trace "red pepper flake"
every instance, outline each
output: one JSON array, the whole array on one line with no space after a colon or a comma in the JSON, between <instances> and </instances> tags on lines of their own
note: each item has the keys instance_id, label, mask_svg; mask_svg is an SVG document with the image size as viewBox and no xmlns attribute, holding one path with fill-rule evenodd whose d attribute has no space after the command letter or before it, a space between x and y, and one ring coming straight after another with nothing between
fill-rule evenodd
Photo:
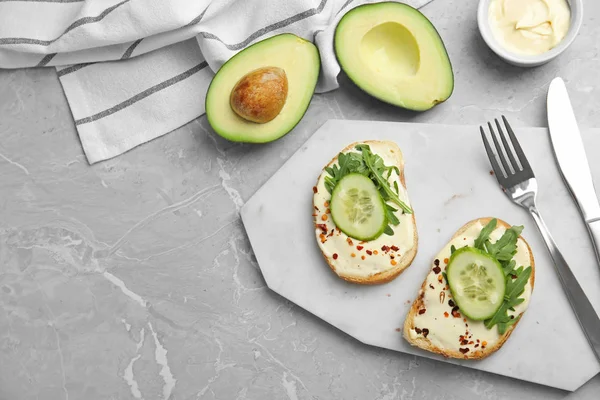
<instances>
[{"instance_id":1,"label":"red pepper flake","mask_svg":"<svg viewBox=\"0 0 600 400\"><path fill-rule=\"evenodd\" d=\"M416 327L414 328L416 333L419 334L421 334L422 330L420 328Z\"/></svg>"},{"instance_id":2,"label":"red pepper flake","mask_svg":"<svg viewBox=\"0 0 600 400\"><path fill-rule=\"evenodd\" d=\"M318 193L318 190L316 186L313 186L313 193L316 193L314 194Z\"/></svg>"},{"instance_id":3,"label":"red pepper flake","mask_svg":"<svg viewBox=\"0 0 600 400\"><path fill-rule=\"evenodd\" d=\"M349 238L347 238L347 242L351 247L353 245L353 241Z\"/></svg>"},{"instance_id":4,"label":"red pepper flake","mask_svg":"<svg viewBox=\"0 0 600 400\"><path fill-rule=\"evenodd\" d=\"M392 250L397 252L399 249L397 246L393 245L391 247Z\"/></svg>"},{"instance_id":5,"label":"red pepper flake","mask_svg":"<svg viewBox=\"0 0 600 400\"><path fill-rule=\"evenodd\" d=\"M334 230L333 228L328 236L329 237L333 236L334 232Z\"/></svg>"},{"instance_id":6,"label":"red pepper flake","mask_svg":"<svg viewBox=\"0 0 600 400\"><path fill-rule=\"evenodd\" d=\"M458 311L458 306L456 306L452 309L452 313L453 317L458 318L462 317L461 316L459 312Z\"/></svg>"},{"instance_id":7,"label":"red pepper flake","mask_svg":"<svg viewBox=\"0 0 600 400\"><path fill-rule=\"evenodd\" d=\"M476 339L476 342L479 343L481 341L478 339Z\"/></svg>"},{"instance_id":8,"label":"red pepper flake","mask_svg":"<svg viewBox=\"0 0 600 400\"><path fill-rule=\"evenodd\" d=\"M329 213L331 212L329 208L327 208L325 213L327 214L331 214Z\"/></svg>"},{"instance_id":9,"label":"red pepper flake","mask_svg":"<svg viewBox=\"0 0 600 400\"><path fill-rule=\"evenodd\" d=\"M437 266L433 268L433 270L435 274L439 274L441 272L441 268L438 266Z\"/></svg>"},{"instance_id":10,"label":"red pepper flake","mask_svg":"<svg viewBox=\"0 0 600 400\"><path fill-rule=\"evenodd\" d=\"M370 250L366 250L366 252L368 255L372 255L374 253Z\"/></svg>"},{"instance_id":11,"label":"red pepper flake","mask_svg":"<svg viewBox=\"0 0 600 400\"><path fill-rule=\"evenodd\" d=\"M442 283L443 277L442 275L438 275L438 282L441 283Z\"/></svg>"},{"instance_id":12,"label":"red pepper flake","mask_svg":"<svg viewBox=\"0 0 600 400\"><path fill-rule=\"evenodd\" d=\"M359 245L360 246L355 247L358 249L356 250L360 250L359 251L363 249L364 247Z\"/></svg>"},{"instance_id":13,"label":"red pepper flake","mask_svg":"<svg viewBox=\"0 0 600 400\"><path fill-rule=\"evenodd\" d=\"M381 250L385 252L387 252L391 249L386 245L385 245L383 246L382 246Z\"/></svg>"},{"instance_id":14,"label":"red pepper flake","mask_svg":"<svg viewBox=\"0 0 600 400\"><path fill-rule=\"evenodd\" d=\"M460 335L459 338L459 342L463 342L461 341L464 340L464 336L462 335Z\"/></svg>"},{"instance_id":15,"label":"red pepper flake","mask_svg":"<svg viewBox=\"0 0 600 400\"><path fill-rule=\"evenodd\" d=\"M433 285L431 284L429 284L429 286L431 289L435 289Z\"/></svg>"},{"instance_id":16,"label":"red pepper flake","mask_svg":"<svg viewBox=\"0 0 600 400\"><path fill-rule=\"evenodd\" d=\"M469 350L468 348L459 348L459 351L463 354L465 354L470 351Z\"/></svg>"},{"instance_id":17,"label":"red pepper flake","mask_svg":"<svg viewBox=\"0 0 600 400\"><path fill-rule=\"evenodd\" d=\"M391 265L395 265L393 266L397 265L397 262L396 261L392 259L391 261Z\"/></svg>"},{"instance_id":18,"label":"red pepper flake","mask_svg":"<svg viewBox=\"0 0 600 400\"><path fill-rule=\"evenodd\" d=\"M366 257L363 255L361 257L362 260L365 260Z\"/></svg>"},{"instance_id":19,"label":"red pepper flake","mask_svg":"<svg viewBox=\"0 0 600 400\"><path fill-rule=\"evenodd\" d=\"M394 260L393 259L396 257L394 255L390 255L390 259Z\"/></svg>"},{"instance_id":20,"label":"red pepper flake","mask_svg":"<svg viewBox=\"0 0 600 400\"><path fill-rule=\"evenodd\" d=\"M461 345L466 345L468 344L468 340L466 339L464 339L461 341Z\"/></svg>"},{"instance_id":21,"label":"red pepper flake","mask_svg":"<svg viewBox=\"0 0 600 400\"><path fill-rule=\"evenodd\" d=\"M437 266L439 266L440 262L439 259L435 259L434 261L434 265Z\"/></svg>"},{"instance_id":22,"label":"red pepper flake","mask_svg":"<svg viewBox=\"0 0 600 400\"><path fill-rule=\"evenodd\" d=\"M319 214L313 213L315 214L312 214L313 217L315 217Z\"/></svg>"},{"instance_id":23,"label":"red pepper flake","mask_svg":"<svg viewBox=\"0 0 600 400\"><path fill-rule=\"evenodd\" d=\"M355 253L351 253L351 257L356 257L356 254Z\"/></svg>"},{"instance_id":24,"label":"red pepper flake","mask_svg":"<svg viewBox=\"0 0 600 400\"><path fill-rule=\"evenodd\" d=\"M467 321L466 318L463 318L463 322L467 323L465 322Z\"/></svg>"},{"instance_id":25,"label":"red pepper flake","mask_svg":"<svg viewBox=\"0 0 600 400\"><path fill-rule=\"evenodd\" d=\"M484 341L481 343L483 347L487 346L487 341Z\"/></svg>"},{"instance_id":26,"label":"red pepper flake","mask_svg":"<svg viewBox=\"0 0 600 400\"><path fill-rule=\"evenodd\" d=\"M492 169L491 171L490 169L489 174L493 176L494 175L494 171Z\"/></svg>"},{"instance_id":27,"label":"red pepper flake","mask_svg":"<svg viewBox=\"0 0 600 400\"><path fill-rule=\"evenodd\" d=\"M329 201L325 201L324 204L325 207L329 207L329 203L330 205Z\"/></svg>"},{"instance_id":28,"label":"red pepper flake","mask_svg":"<svg viewBox=\"0 0 600 400\"><path fill-rule=\"evenodd\" d=\"M471 345L475 343L473 341L469 341L468 344Z\"/></svg>"},{"instance_id":29,"label":"red pepper flake","mask_svg":"<svg viewBox=\"0 0 600 400\"><path fill-rule=\"evenodd\" d=\"M448 312L444 312L444 317L448 318L449 317L449 313Z\"/></svg>"},{"instance_id":30,"label":"red pepper flake","mask_svg":"<svg viewBox=\"0 0 600 400\"><path fill-rule=\"evenodd\" d=\"M397 332L401 332L401 328L396 328L395 331Z\"/></svg>"},{"instance_id":31,"label":"red pepper flake","mask_svg":"<svg viewBox=\"0 0 600 400\"><path fill-rule=\"evenodd\" d=\"M317 224L317 227L323 231L323 233L327 232L328 229L327 228L326 224Z\"/></svg>"},{"instance_id":32,"label":"red pepper flake","mask_svg":"<svg viewBox=\"0 0 600 400\"><path fill-rule=\"evenodd\" d=\"M475 344L474 348L480 347L479 346L479 344Z\"/></svg>"},{"instance_id":33,"label":"red pepper flake","mask_svg":"<svg viewBox=\"0 0 600 400\"><path fill-rule=\"evenodd\" d=\"M453 308L456 306L456 305L451 298L448 303L449 306Z\"/></svg>"},{"instance_id":34,"label":"red pepper flake","mask_svg":"<svg viewBox=\"0 0 600 400\"><path fill-rule=\"evenodd\" d=\"M328 218L326 214L324 214L321 216L321 220L323 221L326 221Z\"/></svg>"},{"instance_id":35,"label":"red pepper flake","mask_svg":"<svg viewBox=\"0 0 600 400\"><path fill-rule=\"evenodd\" d=\"M379 253L377 252L379 251L375 250L374 249L373 254L377 255Z\"/></svg>"},{"instance_id":36,"label":"red pepper flake","mask_svg":"<svg viewBox=\"0 0 600 400\"><path fill-rule=\"evenodd\" d=\"M319 211L319 208L316 206L314 206L314 209L318 211Z\"/></svg>"},{"instance_id":37,"label":"red pepper flake","mask_svg":"<svg viewBox=\"0 0 600 400\"><path fill-rule=\"evenodd\" d=\"M429 332L429 331L427 328L423 328L422 331L424 337L426 338L428 336Z\"/></svg>"},{"instance_id":38,"label":"red pepper flake","mask_svg":"<svg viewBox=\"0 0 600 400\"><path fill-rule=\"evenodd\" d=\"M334 253L332 257L333 257L334 261L335 260L338 258L338 254L336 253Z\"/></svg>"},{"instance_id":39,"label":"red pepper flake","mask_svg":"<svg viewBox=\"0 0 600 400\"><path fill-rule=\"evenodd\" d=\"M418 313L420 315L424 314L426 311L426 309L420 309Z\"/></svg>"},{"instance_id":40,"label":"red pepper flake","mask_svg":"<svg viewBox=\"0 0 600 400\"><path fill-rule=\"evenodd\" d=\"M448 264L449 260L448 258L445 258L444 261L445 264Z\"/></svg>"}]
</instances>

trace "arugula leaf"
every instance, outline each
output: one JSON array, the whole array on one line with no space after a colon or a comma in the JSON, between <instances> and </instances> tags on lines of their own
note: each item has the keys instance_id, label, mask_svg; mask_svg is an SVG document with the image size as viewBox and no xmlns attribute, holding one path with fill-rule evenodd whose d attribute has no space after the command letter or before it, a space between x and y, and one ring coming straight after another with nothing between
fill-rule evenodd
<instances>
[{"instance_id":1,"label":"arugula leaf","mask_svg":"<svg viewBox=\"0 0 600 400\"><path fill-rule=\"evenodd\" d=\"M479 235L476 239L474 243L474 247L483 251L487 251L484 245L486 241L489 241L490 234L493 232L496 227L497 223L497 219L493 218L489 223L484 226Z\"/></svg>"},{"instance_id":2,"label":"arugula leaf","mask_svg":"<svg viewBox=\"0 0 600 400\"><path fill-rule=\"evenodd\" d=\"M516 306L522 303L524 299L519 297L524 291L524 289L531 276L532 268L528 267L524 269L521 267L516 270L512 270L507 277L506 284L506 290L503 303L493 316L489 319L484 321L486 328L491 329L494 325L498 325L498 331L500 335L504 334L509 327L518 321L518 317L510 316L508 314L508 310L512 309ZM514 275L516 279L511 278Z\"/></svg>"},{"instance_id":3,"label":"arugula leaf","mask_svg":"<svg viewBox=\"0 0 600 400\"><path fill-rule=\"evenodd\" d=\"M401 171L395 166L385 166L383 159L378 155L372 153L369 146L364 144L359 144L354 147L359 152L338 153L338 164L325 168L325 172L329 175L324 178L325 187L331 195L335 187L343 177L351 173L358 173L370 178L376 186L380 195L385 203L385 212L388 223L395 226L401 223L394 213L399 210L387 204L387 201L391 201L401 209L403 213L412 214L412 210L398 197L399 193L398 183L394 181L393 190L388 181L393 171L399 176ZM383 232L389 235L393 235L393 229L388 225Z\"/></svg>"}]
</instances>

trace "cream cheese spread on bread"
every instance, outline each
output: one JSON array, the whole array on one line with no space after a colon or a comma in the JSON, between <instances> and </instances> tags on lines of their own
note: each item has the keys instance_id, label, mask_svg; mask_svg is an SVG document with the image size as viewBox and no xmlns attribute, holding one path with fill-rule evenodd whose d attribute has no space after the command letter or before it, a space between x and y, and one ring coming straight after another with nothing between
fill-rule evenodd
<instances>
[{"instance_id":1,"label":"cream cheese spread on bread","mask_svg":"<svg viewBox=\"0 0 600 400\"><path fill-rule=\"evenodd\" d=\"M397 211L395 214L400 221L399 225L393 227L393 235L382 234L376 239L365 242L350 238L336 227L331 216L329 206L331 195L327 190L325 184L325 178L328 172L323 171L318 180L317 185L313 188L314 196L313 200L315 227L315 233L320 249L330 265L338 274L348 277L364 278L396 268L398 261L402 255L412 250L416 245L415 235L414 216ZM380 156L386 165L396 165L402 170L403 162L402 153L396 145L390 142L369 141L368 144L372 152ZM392 172L388 181L393 188L395 181L399 190L398 197L410 207L408 195L400 177L396 172ZM353 145L342 152L355 151ZM397 207L391 202L387 202L392 206ZM332 165L337 164L337 160Z\"/></svg>"},{"instance_id":2,"label":"cream cheese spread on bread","mask_svg":"<svg viewBox=\"0 0 600 400\"><path fill-rule=\"evenodd\" d=\"M453 351L459 351L464 354L479 351L496 345L504 338L499 333L496 325L488 330L484 325L484 321L476 321L465 318L454 303L448 286L442 274L445 269L451 254L451 246L454 245L457 249L466 245L473 246L475 241L484 226L478 221L470 226L461 234L453 239L437 254L432 269L427 277L423 289L418 293L422 298L422 304L413 321L414 327L407 332L412 340L424 336L433 346ZM517 241L517 252L513 258L517 266L529 267L531 263L530 251L524 240L520 237ZM514 311L509 310L508 315L516 318L527 309L532 291L532 283L530 279L525 286L523 294L519 296L525 300L515 307ZM500 238L507 228L499 224L489 237L493 243Z\"/></svg>"}]
</instances>

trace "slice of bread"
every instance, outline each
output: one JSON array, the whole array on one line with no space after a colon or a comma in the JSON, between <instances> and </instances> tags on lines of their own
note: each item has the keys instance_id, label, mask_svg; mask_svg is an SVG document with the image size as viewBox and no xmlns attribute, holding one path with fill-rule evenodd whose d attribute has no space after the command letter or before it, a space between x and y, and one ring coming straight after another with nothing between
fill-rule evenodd
<instances>
[{"instance_id":1,"label":"slice of bread","mask_svg":"<svg viewBox=\"0 0 600 400\"><path fill-rule=\"evenodd\" d=\"M472 321L461 316L458 309L450 315L445 315L454 308L449 306L443 315L439 315L440 319L432 323L432 328L427 330L426 336L423 331L424 326L417 327L419 312L424 314L430 311L425 303L426 291L437 296L439 291L440 304L445 305L453 300L448 300L450 295L447 284L439 271L444 260L435 259L432 268L420 289L417 298L413 303L405 320L403 331L404 338L412 345L447 357L463 359L483 359L501 348L516 327L529 302L519 315L514 316L520 319L507 329L503 335L499 335L496 325L486 332L482 321ZM452 324L452 329L458 324L462 324L462 320L470 331L479 329L486 335L498 335L493 342L477 341L476 337L464 336L464 345L457 349L444 346L436 336L440 332L434 332L433 328L438 328L445 324ZM527 250L532 271L529 283L525 290L532 294L535 278L535 265L531 248L522 236L519 236L518 251ZM484 226L493 218L481 218L467 223L456 232L451 241L466 235L465 232L478 223ZM433 276L446 287L442 290L446 291L444 295L430 283ZM507 229L511 226L498 218L496 230L502 227ZM437 304L430 306L437 309ZM469 350L461 353L460 348L464 350ZM434 268L438 271L436 275ZM472 245L472 241L468 245ZM440 300L444 297L444 301Z\"/></svg>"},{"instance_id":2,"label":"slice of bread","mask_svg":"<svg viewBox=\"0 0 600 400\"><path fill-rule=\"evenodd\" d=\"M336 155L322 171L313 190L314 194L313 201L314 210L313 214L317 241L321 251L329 267L341 278L352 283L363 284L379 284L391 281L409 266L416 256L418 244L418 237L414 213L400 215L399 210L396 214L403 224L411 224L403 228L410 232L410 237L405 238L406 244L394 243L391 237L383 234L372 242L360 242L347 237L344 233L337 229L331 218L326 217L329 212L328 203L330 196L323 184L324 177L328 175L325 168L330 167L339 161ZM404 173L404 162L401 150L396 143L389 141L364 141L350 144L340 152L345 153L354 151L355 145L364 144L370 145L373 154L379 154L374 148L386 148L390 153L386 155L399 170L398 178L400 191L406 193L405 200L409 206ZM340 237L344 241L349 240L350 246L354 246L353 253L356 257L352 258L353 268L340 268L343 254L339 254L337 258L327 252L323 241L334 239L339 241ZM377 265L373 266L374 255L377 255ZM365 273L370 269L374 269L374 273ZM391 178L396 179L395 172ZM386 162L386 166L390 166L390 163ZM391 226L395 230L399 227ZM327 230L322 228L327 225ZM372 253L376 254L368 254L367 250ZM399 251L393 250L399 247ZM328 218L324 222L323 218Z\"/></svg>"}]
</instances>

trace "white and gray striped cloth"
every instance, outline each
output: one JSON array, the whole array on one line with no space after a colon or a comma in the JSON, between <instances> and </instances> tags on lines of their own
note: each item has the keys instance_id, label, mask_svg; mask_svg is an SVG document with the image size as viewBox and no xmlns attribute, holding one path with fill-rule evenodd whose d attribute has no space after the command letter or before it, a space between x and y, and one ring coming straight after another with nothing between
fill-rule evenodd
<instances>
[{"instance_id":1,"label":"white and gray striped cloth","mask_svg":"<svg viewBox=\"0 0 600 400\"><path fill-rule=\"evenodd\" d=\"M317 92L337 89L336 77L339 72L333 49L333 34L337 21L349 9L370 0L0 0L0 68L55 67L67 98L88 162L93 163L111 158L175 129L203 114L205 93L215 71L234 54L252 43L279 33L291 32L316 43L321 54L322 69ZM408 4L419 7L432 0L407 0Z\"/></svg>"}]
</instances>

